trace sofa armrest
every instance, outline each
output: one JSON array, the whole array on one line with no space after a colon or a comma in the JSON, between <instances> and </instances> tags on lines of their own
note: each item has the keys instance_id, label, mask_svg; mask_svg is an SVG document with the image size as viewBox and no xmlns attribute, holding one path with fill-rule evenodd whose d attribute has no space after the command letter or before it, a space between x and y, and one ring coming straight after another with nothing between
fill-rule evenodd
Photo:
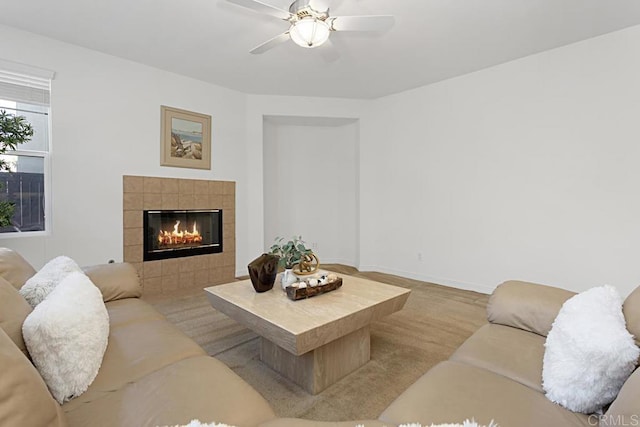
<instances>
[{"instance_id":1,"label":"sofa armrest","mask_svg":"<svg viewBox=\"0 0 640 427\"><path fill-rule=\"evenodd\" d=\"M130 263L113 263L109 264L104 264L82 268L90 279L100 290L103 296L104 302L127 298L139 298L142 294L142 289L136 269Z\"/></svg>"},{"instance_id":2,"label":"sofa armrest","mask_svg":"<svg viewBox=\"0 0 640 427\"><path fill-rule=\"evenodd\" d=\"M547 335L560 309L566 300L574 296L574 292L554 287L526 282L518 281L507 281L498 286L490 297L487 307L487 317L489 322L518 328L544 336Z\"/></svg>"}]
</instances>

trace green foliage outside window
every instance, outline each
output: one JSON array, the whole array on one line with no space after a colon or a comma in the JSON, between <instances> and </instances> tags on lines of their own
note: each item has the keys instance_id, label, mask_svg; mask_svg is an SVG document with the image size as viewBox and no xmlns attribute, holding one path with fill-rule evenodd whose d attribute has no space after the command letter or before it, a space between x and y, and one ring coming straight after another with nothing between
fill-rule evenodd
<instances>
[{"instance_id":1,"label":"green foliage outside window","mask_svg":"<svg viewBox=\"0 0 640 427\"><path fill-rule=\"evenodd\" d=\"M8 151L12 151L17 149L18 145L22 144L31 140L34 132L30 123L22 116L16 116L8 113L4 110L0 110L0 155L4 154ZM11 221L15 208L14 203L7 201L0 201L0 226L2 227L11 225ZM10 164L3 159L0 159L0 171L11 172Z\"/></svg>"}]
</instances>

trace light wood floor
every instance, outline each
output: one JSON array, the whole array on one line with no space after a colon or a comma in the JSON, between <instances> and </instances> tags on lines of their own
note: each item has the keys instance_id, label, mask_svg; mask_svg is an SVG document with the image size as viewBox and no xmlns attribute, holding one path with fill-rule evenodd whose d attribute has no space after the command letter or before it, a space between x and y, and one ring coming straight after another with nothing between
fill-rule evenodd
<instances>
[{"instance_id":1,"label":"light wood floor","mask_svg":"<svg viewBox=\"0 0 640 427\"><path fill-rule=\"evenodd\" d=\"M270 403L279 416L332 421L375 418L403 391L435 364L448 358L463 341L487 321L485 313L488 295L438 285L377 272L360 272L353 267L323 264L322 268L411 289L411 294L404 309L371 325L371 360L361 368L317 395L311 395L259 362L259 340L257 335L209 306L203 291L191 291L156 297L148 300L171 321L197 342L211 355L217 357L260 392Z\"/></svg>"}]
</instances>

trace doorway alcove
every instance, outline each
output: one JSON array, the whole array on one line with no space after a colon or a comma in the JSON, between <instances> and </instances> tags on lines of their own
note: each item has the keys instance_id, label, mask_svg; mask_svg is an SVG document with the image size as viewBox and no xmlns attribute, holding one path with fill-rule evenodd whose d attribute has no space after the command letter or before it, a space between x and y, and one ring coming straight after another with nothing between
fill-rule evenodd
<instances>
[{"instance_id":1,"label":"doorway alcove","mask_svg":"<svg viewBox=\"0 0 640 427\"><path fill-rule=\"evenodd\" d=\"M265 116L263 126L264 218L264 241L267 249L277 236L288 238L294 235L302 235L308 246L316 252L323 263L334 262L357 266L359 261L358 231L359 205L359 123L358 119L317 117Z\"/></svg>"}]
</instances>

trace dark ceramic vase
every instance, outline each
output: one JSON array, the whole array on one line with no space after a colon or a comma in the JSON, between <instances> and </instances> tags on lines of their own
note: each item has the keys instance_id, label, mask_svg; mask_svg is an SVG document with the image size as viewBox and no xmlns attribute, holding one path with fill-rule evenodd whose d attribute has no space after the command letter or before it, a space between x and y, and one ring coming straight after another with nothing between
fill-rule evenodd
<instances>
[{"instance_id":1,"label":"dark ceramic vase","mask_svg":"<svg viewBox=\"0 0 640 427\"><path fill-rule=\"evenodd\" d=\"M259 293L271 290L275 282L275 280L278 270L278 265L279 257L275 255L265 253L248 264L249 275L255 291Z\"/></svg>"}]
</instances>

